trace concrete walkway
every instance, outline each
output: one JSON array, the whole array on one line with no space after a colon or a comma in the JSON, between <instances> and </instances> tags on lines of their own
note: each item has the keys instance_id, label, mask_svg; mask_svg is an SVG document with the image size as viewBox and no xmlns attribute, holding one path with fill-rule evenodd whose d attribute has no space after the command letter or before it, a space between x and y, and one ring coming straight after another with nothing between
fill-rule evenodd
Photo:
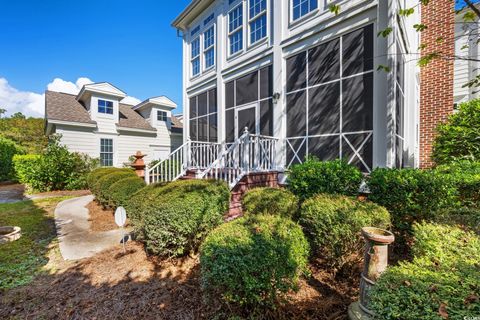
<instances>
[{"instance_id":1,"label":"concrete walkway","mask_svg":"<svg viewBox=\"0 0 480 320\"><path fill-rule=\"evenodd\" d=\"M120 244L124 233L121 229L103 232L94 232L90 231L89 212L85 206L95 198L91 195L66 200L58 204L55 210L55 219L62 257L66 260L76 260L92 256L101 251Z\"/></svg>"}]
</instances>

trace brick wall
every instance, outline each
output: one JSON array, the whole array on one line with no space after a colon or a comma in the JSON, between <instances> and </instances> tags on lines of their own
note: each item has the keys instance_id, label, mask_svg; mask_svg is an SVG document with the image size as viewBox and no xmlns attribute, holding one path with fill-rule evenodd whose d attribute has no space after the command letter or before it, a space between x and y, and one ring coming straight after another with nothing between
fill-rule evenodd
<instances>
[{"instance_id":1,"label":"brick wall","mask_svg":"<svg viewBox=\"0 0 480 320\"><path fill-rule=\"evenodd\" d=\"M435 136L436 128L438 124L444 121L453 110L454 60L446 58L440 58L432 61L421 70L420 101L420 167L425 168L431 167L433 163L431 159L432 146ZM435 51L443 53L443 56L452 57L455 51L454 46L454 23L455 19L454 10L454 2L450 0L430 0L429 4L422 7L422 22L429 28L421 33L421 43L427 45L422 54L427 54ZM445 40L440 43L436 40L441 37Z\"/></svg>"}]
</instances>

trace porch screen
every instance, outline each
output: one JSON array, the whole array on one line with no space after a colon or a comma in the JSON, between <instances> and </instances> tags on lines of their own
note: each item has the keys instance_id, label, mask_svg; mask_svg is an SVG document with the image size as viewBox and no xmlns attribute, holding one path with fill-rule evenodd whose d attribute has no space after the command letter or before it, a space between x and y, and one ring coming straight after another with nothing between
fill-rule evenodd
<instances>
[{"instance_id":1,"label":"porch screen","mask_svg":"<svg viewBox=\"0 0 480 320\"><path fill-rule=\"evenodd\" d=\"M308 154L317 157L321 160L345 159L350 163L357 165L363 172L368 172L372 169L373 113L373 59L374 43L373 24L365 27L309 49L287 59L287 140L286 144L287 156L287 166L302 162Z\"/></svg>"},{"instance_id":2,"label":"porch screen","mask_svg":"<svg viewBox=\"0 0 480 320\"><path fill-rule=\"evenodd\" d=\"M272 66L267 66L229 82L225 84L225 95L226 107L225 116L226 142L232 142L242 134L244 128L238 128L235 115L237 109L247 106L253 103L257 103L258 109L254 109L244 112L251 112L255 123L259 125L254 127L259 130L250 133L273 136L273 108L272 97L273 93L272 72Z\"/></svg>"},{"instance_id":3,"label":"porch screen","mask_svg":"<svg viewBox=\"0 0 480 320\"><path fill-rule=\"evenodd\" d=\"M217 90L214 88L196 96L190 98L189 103L189 111L190 119L189 123L190 131L190 139L193 141L217 142L217 120L218 113L217 106Z\"/></svg>"}]
</instances>

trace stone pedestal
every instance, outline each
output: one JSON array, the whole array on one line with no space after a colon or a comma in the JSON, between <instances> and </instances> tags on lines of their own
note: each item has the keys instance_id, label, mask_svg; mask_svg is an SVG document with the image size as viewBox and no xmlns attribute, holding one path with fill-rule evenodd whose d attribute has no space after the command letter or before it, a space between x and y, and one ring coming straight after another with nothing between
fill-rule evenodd
<instances>
[{"instance_id":1,"label":"stone pedestal","mask_svg":"<svg viewBox=\"0 0 480 320\"><path fill-rule=\"evenodd\" d=\"M386 269L388 265L388 245L394 242L394 236L390 231L372 227L364 227L362 230L362 235L365 240L364 267L361 277L360 286L360 301L351 304L348 311L350 320L368 319L374 314L369 310L370 296L370 292L375 283L380 276Z\"/></svg>"}]
</instances>

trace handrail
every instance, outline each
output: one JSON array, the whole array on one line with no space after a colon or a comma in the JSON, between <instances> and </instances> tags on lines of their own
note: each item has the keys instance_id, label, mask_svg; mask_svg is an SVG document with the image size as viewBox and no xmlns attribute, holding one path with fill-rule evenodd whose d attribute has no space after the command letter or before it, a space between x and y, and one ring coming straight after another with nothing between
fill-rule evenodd
<instances>
[{"instance_id":1,"label":"handrail","mask_svg":"<svg viewBox=\"0 0 480 320\"><path fill-rule=\"evenodd\" d=\"M188 157L187 155L191 141L188 141L182 145L178 148L169 154L169 156L165 159L160 161L150 168L145 171L145 182L148 184L159 182L164 182L177 180L180 177L186 173L186 160Z\"/></svg>"}]
</instances>

